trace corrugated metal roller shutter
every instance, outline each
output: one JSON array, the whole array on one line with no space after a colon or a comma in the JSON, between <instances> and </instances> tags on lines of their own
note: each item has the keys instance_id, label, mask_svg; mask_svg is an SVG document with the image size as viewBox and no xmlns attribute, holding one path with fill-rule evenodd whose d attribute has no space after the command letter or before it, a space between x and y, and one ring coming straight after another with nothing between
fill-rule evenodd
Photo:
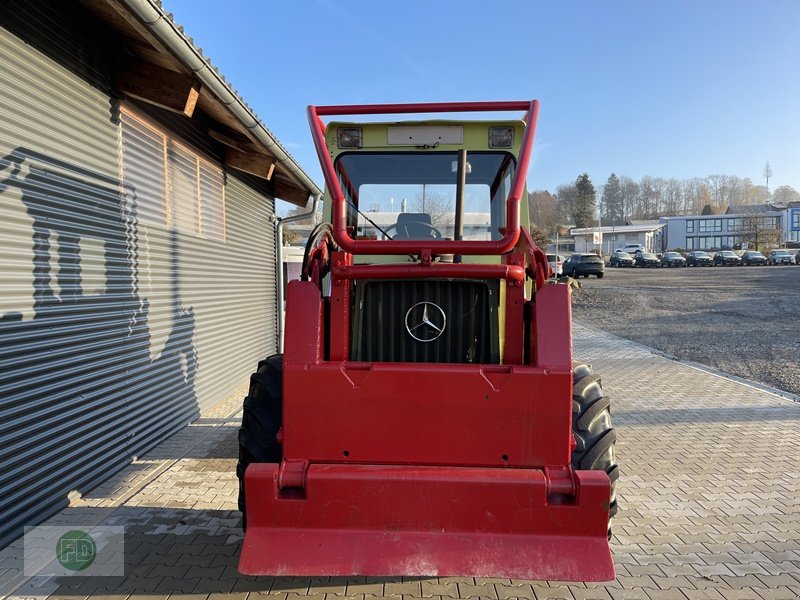
<instances>
[{"instance_id":1,"label":"corrugated metal roller shutter","mask_svg":"<svg viewBox=\"0 0 800 600\"><path fill-rule=\"evenodd\" d=\"M125 122L117 125L110 98L0 27L0 319L0 548L21 533L21 525L35 523L65 504L70 490L86 491L139 454L242 384L258 359L275 350L275 283L272 202L185 145L174 148L178 160L170 171L153 153L160 141L143 127L137 135L122 136ZM162 190L171 185L173 192L165 197Z\"/></svg>"}]
</instances>

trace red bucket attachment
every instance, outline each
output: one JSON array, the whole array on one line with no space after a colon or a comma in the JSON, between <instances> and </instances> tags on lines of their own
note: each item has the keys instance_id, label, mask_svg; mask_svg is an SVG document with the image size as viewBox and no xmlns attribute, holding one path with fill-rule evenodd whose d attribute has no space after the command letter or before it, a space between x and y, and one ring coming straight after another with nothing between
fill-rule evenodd
<instances>
[{"instance_id":1,"label":"red bucket attachment","mask_svg":"<svg viewBox=\"0 0 800 600\"><path fill-rule=\"evenodd\" d=\"M607 540L609 480L601 471L578 471L575 497L548 495L548 483L543 471L535 469L467 468L359 465L311 465L306 472L304 488L278 488L278 464L253 464L246 471L247 529L238 570L243 574L317 576L352 575L387 576L458 576L577 581L606 581L614 578L614 569Z\"/></svg>"}]
</instances>

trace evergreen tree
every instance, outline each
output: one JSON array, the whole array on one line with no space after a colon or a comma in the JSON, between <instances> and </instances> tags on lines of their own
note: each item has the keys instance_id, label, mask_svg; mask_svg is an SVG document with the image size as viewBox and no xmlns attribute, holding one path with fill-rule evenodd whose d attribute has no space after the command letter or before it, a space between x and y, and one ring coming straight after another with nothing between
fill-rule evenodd
<instances>
[{"instance_id":1,"label":"evergreen tree","mask_svg":"<svg viewBox=\"0 0 800 600\"><path fill-rule=\"evenodd\" d=\"M612 225L622 225L624 222L624 208L622 191L619 178L612 172L603 188L602 198L603 212L602 218L603 224Z\"/></svg>"},{"instance_id":2,"label":"evergreen tree","mask_svg":"<svg viewBox=\"0 0 800 600\"><path fill-rule=\"evenodd\" d=\"M594 218L596 191L587 173L583 173L577 179L575 185L577 192L577 196L574 213L575 226L578 228L591 227L594 223Z\"/></svg>"}]
</instances>

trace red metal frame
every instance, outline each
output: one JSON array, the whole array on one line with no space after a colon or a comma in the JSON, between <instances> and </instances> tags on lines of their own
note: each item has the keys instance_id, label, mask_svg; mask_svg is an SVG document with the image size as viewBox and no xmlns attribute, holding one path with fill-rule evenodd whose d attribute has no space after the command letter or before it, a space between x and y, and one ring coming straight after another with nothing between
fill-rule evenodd
<instances>
[{"instance_id":1,"label":"red metal frame","mask_svg":"<svg viewBox=\"0 0 800 600\"><path fill-rule=\"evenodd\" d=\"M517 243L520 229L519 220L519 205L523 192L532 150L539 109L539 100L529 101L441 103L364 105L326 106L309 106L307 110L316 151L321 164L327 188L331 196L333 232L337 244L345 251L356 254L418 254L427 249L435 253L450 253L466 255L494 255L508 253ZM376 240L355 240L348 234L346 223L346 201L325 142L326 127L320 116L383 114L517 111L526 110L526 125L519 156L507 204L506 230L502 239L495 241L403 240L380 241Z\"/></svg>"},{"instance_id":2,"label":"red metal frame","mask_svg":"<svg viewBox=\"0 0 800 600\"><path fill-rule=\"evenodd\" d=\"M569 287L544 284L551 272L545 255L513 218L501 242L439 242L446 253L505 253L499 265L435 263L436 242L353 241L343 228L343 200L328 157L326 179L340 197L333 210L339 228L333 237L343 249L334 251L331 236L321 236L306 265L307 281L293 281L288 285L284 351L282 428L278 436L284 458L280 464L250 464L245 475L248 527L239 566L240 572L253 575L442 575L597 581L613 579L614 569L606 537L611 483L604 472L572 470L572 359ZM422 364L350 361L352 285L359 279L435 278L498 278L506 281L503 364ZM309 108L317 137L325 133L318 115L469 110L517 110L522 103L463 103ZM354 250L375 253L377 247L420 254L420 262L385 265L352 265ZM331 296L323 295L321 273L331 271ZM525 298L526 275L537 283L534 298ZM514 185L524 182L522 159ZM538 103L528 106L534 121Z\"/></svg>"}]
</instances>

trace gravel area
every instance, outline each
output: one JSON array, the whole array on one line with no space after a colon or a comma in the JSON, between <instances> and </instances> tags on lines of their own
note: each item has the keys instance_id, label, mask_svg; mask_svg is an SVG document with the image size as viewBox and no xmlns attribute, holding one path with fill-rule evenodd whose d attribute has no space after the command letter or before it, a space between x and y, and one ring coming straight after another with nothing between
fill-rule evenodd
<instances>
[{"instance_id":1,"label":"gravel area","mask_svg":"<svg viewBox=\"0 0 800 600\"><path fill-rule=\"evenodd\" d=\"M745 378L800 395L800 266L777 266L773 267L733 267L630 269L607 268L604 279L580 279L582 287L573 293L573 316L577 320L657 349L681 359L693 361Z\"/></svg>"}]
</instances>

